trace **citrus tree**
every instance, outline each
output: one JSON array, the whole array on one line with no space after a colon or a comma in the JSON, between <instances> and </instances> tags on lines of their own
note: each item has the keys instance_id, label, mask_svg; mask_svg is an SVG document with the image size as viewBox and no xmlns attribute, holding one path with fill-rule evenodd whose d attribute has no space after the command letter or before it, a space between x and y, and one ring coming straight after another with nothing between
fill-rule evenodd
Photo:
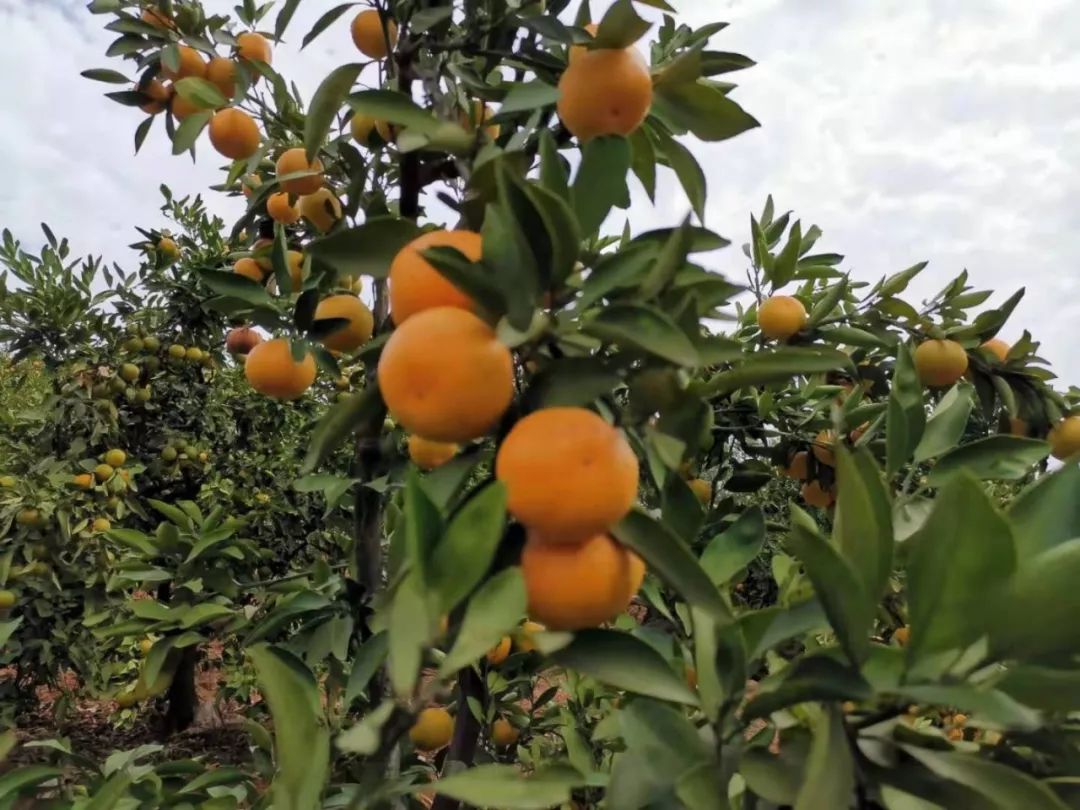
<instances>
[{"instance_id":1,"label":"citrus tree","mask_svg":"<svg viewBox=\"0 0 1080 810\"><path fill-rule=\"evenodd\" d=\"M300 413L316 405L293 488L325 498L325 522L349 533L310 564L301 559L254 608L241 639L274 734L252 726L260 751L272 750L272 787L254 803L273 808L356 807L419 801L438 807L683 806L694 808L998 808L1075 806L1076 634L1070 585L1080 561L1077 392L1058 393L1028 333L1011 346L998 338L1022 292L991 308L963 274L918 307L904 296L923 263L871 284L849 278L840 255L814 251L822 233L767 205L750 223L745 288L709 269L729 241L705 225L707 185L692 144L733 138L758 124L733 98L727 75L753 62L709 45L725 24L688 28L663 0L618 0L594 16L585 2L570 21L565 2L385 2L329 8L301 40L304 47L346 22L360 59L332 70L308 100L271 63L303 3L239 4L234 16L208 15L197 2L90 2L120 36L108 49L128 70L90 69L86 77L133 87L108 95L147 114L135 132L138 147L161 117L176 154L209 148L227 161L220 190L247 198L227 240L230 262L198 265L200 309L259 327L229 334L251 389ZM659 173L670 170L685 192L690 216L641 231L609 228L635 192L653 198ZM168 528L181 568L220 524L186 510ZM159 666L181 642L184 619L168 608L167 640L154 645ZM18 784L31 789L55 774L40 772ZM329 383L344 394L325 406Z\"/></svg>"}]
</instances>

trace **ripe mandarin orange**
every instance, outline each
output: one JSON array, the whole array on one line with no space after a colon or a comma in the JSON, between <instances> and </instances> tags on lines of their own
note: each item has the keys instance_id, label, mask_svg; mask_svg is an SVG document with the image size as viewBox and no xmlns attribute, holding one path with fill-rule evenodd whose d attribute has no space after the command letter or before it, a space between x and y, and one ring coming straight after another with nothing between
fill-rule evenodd
<instances>
[{"instance_id":1,"label":"ripe mandarin orange","mask_svg":"<svg viewBox=\"0 0 1080 810\"><path fill-rule=\"evenodd\" d=\"M372 146L372 133L377 132L384 142L389 143L393 138L392 126L388 122L361 114L355 114L350 122L350 131L353 139L358 143L365 146Z\"/></svg>"},{"instance_id":2,"label":"ripe mandarin orange","mask_svg":"<svg viewBox=\"0 0 1080 810\"><path fill-rule=\"evenodd\" d=\"M648 67L640 55L633 48L588 50L575 57L563 74L559 83L560 96L557 105L559 117L570 132L584 142L598 136L615 134L626 136L636 130L646 118L652 101L652 82Z\"/></svg>"},{"instance_id":3,"label":"ripe mandarin orange","mask_svg":"<svg viewBox=\"0 0 1080 810\"><path fill-rule=\"evenodd\" d=\"M526 585L529 615L551 630L577 630L596 626L611 620L625 609L629 601L630 582L633 575L629 554L607 534L597 534L577 544L557 544L537 537L531 531L522 552L521 566Z\"/></svg>"},{"instance_id":4,"label":"ripe mandarin orange","mask_svg":"<svg viewBox=\"0 0 1080 810\"><path fill-rule=\"evenodd\" d=\"M808 453L805 451L799 451L793 455L789 464L784 473L789 477L801 481L805 481L808 477Z\"/></svg>"},{"instance_id":5,"label":"ripe mandarin orange","mask_svg":"<svg viewBox=\"0 0 1080 810\"><path fill-rule=\"evenodd\" d=\"M402 248L393 259L389 274L391 316L395 324L401 324L412 315L430 308L447 306L470 310L474 307L473 299L439 273L421 254L425 250L436 247L450 247L460 251L469 261L478 261L482 254L482 242L480 234L470 231L456 231L438 230L423 234Z\"/></svg>"},{"instance_id":6,"label":"ripe mandarin orange","mask_svg":"<svg viewBox=\"0 0 1080 810\"><path fill-rule=\"evenodd\" d=\"M244 32L237 37L237 56L242 59L253 61L260 61L270 65L272 59L271 44L260 34L252 32Z\"/></svg>"},{"instance_id":7,"label":"ripe mandarin orange","mask_svg":"<svg viewBox=\"0 0 1080 810\"><path fill-rule=\"evenodd\" d=\"M258 283L263 282L264 272L255 259L246 257L238 260L234 266L234 272L250 279Z\"/></svg>"},{"instance_id":8,"label":"ripe mandarin orange","mask_svg":"<svg viewBox=\"0 0 1080 810\"><path fill-rule=\"evenodd\" d=\"M322 344L333 351L352 352L368 341L372 336L374 325L373 313L356 295L339 294L330 296L321 301L316 308L315 319L343 318L349 321L347 325L321 339Z\"/></svg>"},{"instance_id":9,"label":"ripe mandarin orange","mask_svg":"<svg viewBox=\"0 0 1080 810\"><path fill-rule=\"evenodd\" d=\"M638 485L638 460L623 434L591 410L574 407L554 407L535 411L517 422L501 444L496 457L496 477L506 485L509 511L518 520L550 542L575 542L605 530L625 516L635 501Z\"/></svg>"},{"instance_id":10,"label":"ripe mandarin orange","mask_svg":"<svg viewBox=\"0 0 1080 810\"><path fill-rule=\"evenodd\" d=\"M174 81L188 77L205 78L207 64L200 52L187 45L178 45L179 63L176 70L171 69L162 62L162 72L165 77Z\"/></svg>"},{"instance_id":11,"label":"ripe mandarin orange","mask_svg":"<svg viewBox=\"0 0 1080 810\"><path fill-rule=\"evenodd\" d=\"M808 316L804 306L798 299L790 296L774 295L762 302L758 310L757 317L759 328L764 336L771 339L786 340L800 331L806 324Z\"/></svg>"},{"instance_id":12,"label":"ripe mandarin orange","mask_svg":"<svg viewBox=\"0 0 1080 810\"><path fill-rule=\"evenodd\" d=\"M520 735L519 730L504 718L497 718L492 725L490 733L493 744L499 747L506 747L516 743Z\"/></svg>"},{"instance_id":13,"label":"ripe mandarin orange","mask_svg":"<svg viewBox=\"0 0 1080 810\"><path fill-rule=\"evenodd\" d=\"M1060 460L1071 459L1080 453L1080 416L1074 415L1065 418L1056 424L1050 431L1048 437L1051 447L1051 452L1054 457Z\"/></svg>"},{"instance_id":14,"label":"ripe mandarin orange","mask_svg":"<svg viewBox=\"0 0 1080 810\"><path fill-rule=\"evenodd\" d=\"M140 105L140 109L147 114L154 115L164 110L169 101L173 90L157 79L152 79L135 88L149 99L145 104Z\"/></svg>"},{"instance_id":15,"label":"ripe mandarin orange","mask_svg":"<svg viewBox=\"0 0 1080 810\"><path fill-rule=\"evenodd\" d=\"M498 644L486 653L486 660L493 666L497 666L503 663L509 655L511 650L511 638L508 636L503 636Z\"/></svg>"},{"instance_id":16,"label":"ripe mandarin orange","mask_svg":"<svg viewBox=\"0 0 1080 810\"><path fill-rule=\"evenodd\" d=\"M832 505L835 499L833 492L822 487L820 483L815 480L803 484L801 491L802 498L809 505L821 508L825 508Z\"/></svg>"},{"instance_id":17,"label":"ripe mandarin orange","mask_svg":"<svg viewBox=\"0 0 1080 810\"><path fill-rule=\"evenodd\" d=\"M276 173L278 178L300 171L311 171L317 174L310 175L280 182L281 190L292 194L301 195L312 194L323 186L323 165L318 158L308 163L304 148L296 147L287 150L281 154L276 163Z\"/></svg>"},{"instance_id":18,"label":"ripe mandarin orange","mask_svg":"<svg viewBox=\"0 0 1080 810\"><path fill-rule=\"evenodd\" d=\"M429 707L420 712L414 724L409 731L409 737L417 749L424 751L432 751L443 747L449 742L453 732L454 723L452 717L446 709L441 707Z\"/></svg>"},{"instance_id":19,"label":"ripe mandarin orange","mask_svg":"<svg viewBox=\"0 0 1080 810\"><path fill-rule=\"evenodd\" d=\"M410 458L417 466L424 470L430 470L442 465L452 459L458 451L459 447L456 443L440 442L429 440L419 436L413 435L408 438L408 450Z\"/></svg>"},{"instance_id":20,"label":"ripe mandarin orange","mask_svg":"<svg viewBox=\"0 0 1080 810\"><path fill-rule=\"evenodd\" d=\"M298 206L301 214L306 219L321 233L329 231L342 216L342 208L340 202L329 189L324 187L319 189L313 193L299 197Z\"/></svg>"},{"instance_id":21,"label":"ripe mandarin orange","mask_svg":"<svg viewBox=\"0 0 1080 810\"><path fill-rule=\"evenodd\" d=\"M232 60L224 57L214 56L207 65L206 77L227 99L231 99L235 91L235 73L236 65Z\"/></svg>"},{"instance_id":22,"label":"ripe mandarin orange","mask_svg":"<svg viewBox=\"0 0 1080 810\"><path fill-rule=\"evenodd\" d=\"M946 339L942 340L930 339L919 344L914 353L914 365L920 380L926 385L934 387L946 387L952 385L960 379L968 367L968 356L963 347L957 342Z\"/></svg>"},{"instance_id":23,"label":"ripe mandarin orange","mask_svg":"<svg viewBox=\"0 0 1080 810\"><path fill-rule=\"evenodd\" d=\"M260 141L260 133L254 120L246 113L235 108L226 108L214 114L209 123L209 137L212 145L221 155L234 160L244 160L250 157L257 151Z\"/></svg>"},{"instance_id":24,"label":"ripe mandarin orange","mask_svg":"<svg viewBox=\"0 0 1080 810\"><path fill-rule=\"evenodd\" d=\"M830 466L835 466L835 455L833 447L836 440L836 435L834 431L830 430L822 430L815 437L812 444L812 451L816 459L821 463Z\"/></svg>"},{"instance_id":25,"label":"ripe mandarin orange","mask_svg":"<svg viewBox=\"0 0 1080 810\"><path fill-rule=\"evenodd\" d=\"M301 217L299 205L290 203L288 194L284 192L275 192L268 197L266 205L268 215L275 221L284 224L295 224Z\"/></svg>"},{"instance_id":26,"label":"ripe mandarin orange","mask_svg":"<svg viewBox=\"0 0 1080 810\"><path fill-rule=\"evenodd\" d=\"M513 395L513 373L511 352L497 338L492 328L470 312L450 307L437 307L417 314L396 328L385 344L378 364L378 383L392 418L408 431L430 439L448 442L464 442L483 436L494 427L510 405Z\"/></svg>"},{"instance_id":27,"label":"ripe mandarin orange","mask_svg":"<svg viewBox=\"0 0 1080 810\"><path fill-rule=\"evenodd\" d=\"M316 363L309 351L300 363L293 360L290 342L282 337L260 343L250 350L245 361L245 377L255 390L265 395L280 399L291 400L299 397L313 384L316 374Z\"/></svg>"},{"instance_id":28,"label":"ripe mandarin orange","mask_svg":"<svg viewBox=\"0 0 1080 810\"><path fill-rule=\"evenodd\" d=\"M583 54L588 52L589 48L582 44L580 45L573 45L569 48L568 55L568 63L572 64ZM597 23L589 23L583 27L587 31L595 38L599 27Z\"/></svg>"},{"instance_id":29,"label":"ripe mandarin orange","mask_svg":"<svg viewBox=\"0 0 1080 810\"><path fill-rule=\"evenodd\" d=\"M1011 347L1005 341L998 338L993 338L981 344L980 348L988 352L997 358L999 362L1005 362Z\"/></svg>"},{"instance_id":30,"label":"ripe mandarin orange","mask_svg":"<svg viewBox=\"0 0 1080 810\"><path fill-rule=\"evenodd\" d=\"M713 492L711 482L700 478L694 478L687 481L689 487L698 501L703 505L707 506L711 504Z\"/></svg>"},{"instance_id":31,"label":"ripe mandarin orange","mask_svg":"<svg viewBox=\"0 0 1080 810\"><path fill-rule=\"evenodd\" d=\"M179 121L183 121L191 115L203 111L203 109L176 92L172 92L171 97L170 110L173 116Z\"/></svg>"},{"instance_id":32,"label":"ripe mandarin orange","mask_svg":"<svg viewBox=\"0 0 1080 810\"><path fill-rule=\"evenodd\" d=\"M378 10L370 9L361 12L354 18L351 24L351 36L356 47L365 55L373 59L381 59L387 56L388 52L396 45L398 34L397 24L391 19L386 19L385 34Z\"/></svg>"}]
</instances>

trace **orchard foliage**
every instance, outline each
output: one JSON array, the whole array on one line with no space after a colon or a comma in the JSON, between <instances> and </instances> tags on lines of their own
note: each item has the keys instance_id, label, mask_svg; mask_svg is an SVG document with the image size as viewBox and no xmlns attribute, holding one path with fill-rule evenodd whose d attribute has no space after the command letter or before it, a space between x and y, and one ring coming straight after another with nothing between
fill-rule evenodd
<instances>
[{"instance_id":1,"label":"orchard foliage","mask_svg":"<svg viewBox=\"0 0 1080 810\"><path fill-rule=\"evenodd\" d=\"M743 808L1070 808L1078 804L1074 717L1080 705L1075 579L1080 570L1078 391L1059 392L1028 331L1010 346L999 337L1024 291L996 304L963 273L923 303L907 292L925 261L870 284L846 273L843 256L820 250L821 231L767 202L749 221L745 284L714 269L729 241L706 224L707 183L694 144L734 138L757 126L727 78L754 62L714 47L724 23L690 29L664 0L617 0L604 11L559 0L348 3L326 9L305 35L290 27L305 2L240 3L231 15L208 14L197 2L93 0L88 7L118 37L87 78L127 86L107 96L147 115L135 127L135 149L163 129L177 155L215 153L225 162L217 192L236 196L244 212L228 224L163 190L177 233L140 229L138 272L75 261L46 227L47 246L31 257L6 233L1 259L16 284L0 286L0 333L16 375L43 374L51 389L3 425L0 584L10 596L0 631L18 694L71 668L87 693L113 695L122 713L165 697L167 731L184 727L193 715L192 673L209 641L218 642L255 751L249 772L189 763L142 764L151 747L114 755L103 769L57 742L50 761L0 777L0 801L24 794L55 798L62 806L343 807L415 805ZM309 99L273 66L277 46L311 47L347 27L360 56L327 74ZM615 233L633 194L654 198L660 174L680 183L689 215Z\"/></svg>"}]
</instances>

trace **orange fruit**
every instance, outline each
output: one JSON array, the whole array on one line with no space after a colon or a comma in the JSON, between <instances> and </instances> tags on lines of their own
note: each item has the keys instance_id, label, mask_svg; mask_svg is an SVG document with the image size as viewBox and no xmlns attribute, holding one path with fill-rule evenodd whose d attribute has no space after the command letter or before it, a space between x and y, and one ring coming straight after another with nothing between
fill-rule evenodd
<instances>
[{"instance_id":1,"label":"orange fruit","mask_svg":"<svg viewBox=\"0 0 1080 810\"><path fill-rule=\"evenodd\" d=\"M787 340L805 327L808 317L804 305L797 299L791 296L775 295L762 302L757 313L758 326L765 337L778 340Z\"/></svg>"},{"instance_id":2,"label":"orange fruit","mask_svg":"<svg viewBox=\"0 0 1080 810\"><path fill-rule=\"evenodd\" d=\"M303 285L303 253L293 250L288 250L286 256L289 270L291 286L290 292L299 292Z\"/></svg>"},{"instance_id":3,"label":"orange fruit","mask_svg":"<svg viewBox=\"0 0 1080 810\"><path fill-rule=\"evenodd\" d=\"M981 344L980 348L988 352L998 359L999 362L1004 363L1011 348L1007 343L999 338L993 338Z\"/></svg>"},{"instance_id":4,"label":"orange fruit","mask_svg":"<svg viewBox=\"0 0 1080 810\"><path fill-rule=\"evenodd\" d=\"M267 212L271 219L282 224L294 224L300 219L301 213L298 205L289 203L289 195L284 192L278 192L270 195L267 199Z\"/></svg>"},{"instance_id":5,"label":"orange fruit","mask_svg":"<svg viewBox=\"0 0 1080 810\"><path fill-rule=\"evenodd\" d=\"M162 112L170 100L173 89L156 79L152 79L135 88L140 92L147 96L149 100L144 104L139 106L143 112L152 115Z\"/></svg>"},{"instance_id":6,"label":"orange fruit","mask_svg":"<svg viewBox=\"0 0 1080 810\"><path fill-rule=\"evenodd\" d=\"M398 30L397 24L391 19L386 20L385 33L379 12L373 9L360 12L351 22L351 34L354 44L361 53L373 59L383 59L388 53L397 44Z\"/></svg>"},{"instance_id":7,"label":"orange fruit","mask_svg":"<svg viewBox=\"0 0 1080 810\"><path fill-rule=\"evenodd\" d=\"M111 528L111 523L108 518L100 517L94 519L91 526L93 532L100 533L109 531Z\"/></svg>"},{"instance_id":8,"label":"orange fruit","mask_svg":"<svg viewBox=\"0 0 1080 810\"><path fill-rule=\"evenodd\" d=\"M493 744L499 747L507 747L516 743L520 735L519 730L504 718L497 718L491 726L490 734Z\"/></svg>"},{"instance_id":9,"label":"orange fruit","mask_svg":"<svg viewBox=\"0 0 1080 810\"><path fill-rule=\"evenodd\" d=\"M100 482L104 482L110 479L113 475L115 471L113 467L106 463L101 463L96 466L94 470L95 478Z\"/></svg>"},{"instance_id":10,"label":"orange fruit","mask_svg":"<svg viewBox=\"0 0 1080 810\"><path fill-rule=\"evenodd\" d=\"M899 646L906 646L910 639L910 628L907 626L901 626L894 631L892 639L896 641Z\"/></svg>"},{"instance_id":11,"label":"orange fruit","mask_svg":"<svg viewBox=\"0 0 1080 810\"><path fill-rule=\"evenodd\" d=\"M230 354L246 355L252 349L263 341L263 339L260 333L248 326L232 328L227 335L225 343L226 349Z\"/></svg>"},{"instance_id":12,"label":"orange fruit","mask_svg":"<svg viewBox=\"0 0 1080 810\"><path fill-rule=\"evenodd\" d=\"M298 206L301 214L306 219L321 233L327 233L342 216L342 208L340 202L330 190L324 187L319 189L313 193L299 197Z\"/></svg>"},{"instance_id":13,"label":"orange fruit","mask_svg":"<svg viewBox=\"0 0 1080 810\"><path fill-rule=\"evenodd\" d=\"M573 45L569 48L568 55L568 63L572 64L583 54L590 50L583 44L581 45ZM595 38L599 27L597 23L589 23L583 27L587 31Z\"/></svg>"},{"instance_id":14,"label":"orange fruit","mask_svg":"<svg viewBox=\"0 0 1080 810\"><path fill-rule=\"evenodd\" d=\"M799 451L793 455L789 464L785 471L785 475L796 480L805 481L808 477L808 460L809 456L806 451Z\"/></svg>"},{"instance_id":15,"label":"orange fruit","mask_svg":"<svg viewBox=\"0 0 1080 810\"><path fill-rule=\"evenodd\" d=\"M191 115L203 111L203 108L186 99L178 93L172 92L171 96L170 111L177 120L182 121Z\"/></svg>"},{"instance_id":16,"label":"orange fruit","mask_svg":"<svg viewBox=\"0 0 1080 810\"><path fill-rule=\"evenodd\" d=\"M560 95L557 105L559 117L570 132L583 142L599 136L615 134L626 136L635 131L646 118L652 101L652 82L648 67L640 55L633 48L619 49L587 50L574 58L562 75L559 84Z\"/></svg>"},{"instance_id":17,"label":"orange fruit","mask_svg":"<svg viewBox=\"0 0 1080 810\"><path fill-rule=\"evenodd\" d=\"M508 636L503 636L497 645L486 653L486 659L490 665L497 666L503 663L509 655L511 650L511 638Z\"/></svg>"},{"instance_id":18,"label":"orange fruit","mask_svg":"<svg viewBox=\"0 0 1080 810\"><path fill-rule=\"evenodd\" d=\"M118 449L110 449L105 455L103 460L108 464L117 468L125 464L127 457L126 453L122 450Z\"/></svg>"},{"instance_id":19,"label":"orange fruit","mask_svg":"<svg viewBox=\"0 0 1080 810\"><path fill-rule=\"evenodd\" d=\"M463 128L470 132L474 132L481 127L489 139L493 140L497 139L501 131L501 126L497 124L485 124L495 114L483 101L477 100L472 103L470 112L462 112L459 118L459 122Z\"/></svg>"},{"instance_id":20,"label":"orange fruit","mask_svg":"<svg viewBox=\"0 0 1080 810\"><path fill-rule=\"evenodd\" d=\"M441 707L428 707L420 712L414 724L410 729L409 736L415 747L423 751L433 751L443 747L449 742L453 733L454 722L452 717L446 709Z\"/></svg>"},{"instance_id":21,"label":"orange fruit","mask_svg":"<svg viewBox=\"0 0 1080 810\"><path fill-rule=\"evenodd\" d=\"M270 43L260 34L252 32L244 32L237 37L237 58L253 61L260 61L270 65L272 59L272 53Z\"/></svg>"},{"instance_id":22,"label":"orange fruit","mask_svg":"<svg viewBox=\"0 0 1080 810\"><path fill-rule=\"evenodd\" d=\"M323 186L323 165L318 158L309 163L304 148L296 147L287 150L281 154L276 163L276 174L279 179L284 176L295 172L306 171L316 172L316 174L280 182L281 190L291 194L302 195L312 194Z\"/></svg>"},{"instance_id":23,"label":"orange fruit","mask_svg":"<svg viewBox=\"0 0 1080 810\"><path fill-rule=\"evenodd\" d=\"M1065 418L1059 422L1051 429L1047 438L1051 446L1051 452L1054 457L1063 461L1072 458L1080 453L1080 416L1074 415Z\"/></svg>"},{"instance_id":24,"label":"orange fruit","mask_svg":"<svg viewBox=\"0 0 1080 810\"><path fill-rule=\"evenodd\" d=\"M84 473L73 476L73 484L82 489L88 489L92 487L94 482L94 476L89 473Z\"/></svg>"},{"instance_id":25,"label":"orange fruit","mask_svg":"<svg viewBox=\"0 0 1080 810\"><path fill-rule=\"evenodd\" d=\"M358 143L365 146L371 146L371 132L377 132L384 142L390 143L394 137L392 125L385 121L361 114L355 114L350 122L350 131L353 139Z\"/></svg>"},{"instance_id":26,"label":"orange fruit","mask_svg":"<svg viewBox=\"0 0 1080 810\"><path fill-rule=\"evenodd\" d=\"M216 56L208 62L206 73L206 79L212 83L227 99L231 99L235 91L235 75L236 65L232 60L224 57Z\"/></svg>"},{"instance_id":27,"label":"orange fruit","mask_svg":"<svg viewBox=\"0 0 1080 810\"><path fill-rule=\"evenodd\" d=\"M255 259L246 257L238 260L234 266L234 272L250 279L258 283L262 283L264 272Z\"/></svg>"},{"instance_id":28,"label":"orange fruit","mask_svg":"<svg viewBox=\"0 0 1080 810\"><path fill-rule=\"evenodd\" d=\"M639 591L643 582L647 569L644 561L634 552L624 548L627 555L628 563L628 576L625 583L626 589L626 602L628 603Z\"/></svg>"},{"instance_id":29,"label":"orange fruit","mask_svg":"<svg viewBox=\"0 0 1080 810\"><path fill-rule=\"evenodd\" d=\"M712 486L710 482L700 478L694 478L687 482L690 489L701 504L707 506L711 504L712 498Z\"/></svg>"},{"instance_id":30,"label":"orange fruit","mask_svg":"<svg viewBox=\"0 0 1080 810\"><path fill-rule=\"evenodd\" d=\"M632 575L629 554L607 534L597 534L576 545L550 543L530 532L522 553L521 566L526 585L529 615L553 630L577 630L597 626L614 618L625 609L628 603L628 583Z\"/></svg>"},{"instance_id":31,"label":"orange fruit","mask_svg":"<svg viewBox=\"0 0 1080 810\"><path fill-rule=\"evenodd\" d=\"M930 339L919 344L914 353L914 365L919 378L923 384L933 387L944 387L951 386L961 378L968 367L968 356L963 347L955 341Z\"/></svg>"},{"instance_id":32,"label":"orange fruit","mask_svg":"<svg viewBox=\"0 0 1080 810\"><path fill-rule=\"evenodd\" d=\"M809 505L821 508L826 508L832 505L835 499L832 491L824 489L818 481L811 481L803 484L801 490L801 494L804 501Z\"/></svg>"},{"instance_id":33,"label":"orange fruit","mask_svg":"<svg viewBox=\"0 0 1080 810\"><path fill-rule=\"evenodd\" d=\"M413 435L408 438L408 450L410 458L417 466L424 470L430 470L442 465L451 460L457 453L460 447L455 443L440 442L429 440L419 436Z\"/></svg>"},{"instance_id":34,"label":"orange fruit","mask_svg":"<svg viewBox=\"0 0 1080 810\"><path fill-rule=\"evenodd\" d=\"M816 459L822 464L829 466L835 466L835 454L833 448L836 438L835 432L831 430L822 430L814 438L811 448Z\"/></svg>"},{"instance_id":35,"label":"orange fruit","mask_svg":"<svg viewBox=\"0 0 1080 810\"><path fill-rule=\"evenodd\" d=\"M393 259L389 273L391 318L399 325L416 313L435 307L455 307L472 311L475 303L468 295L443 276L421 256L422 251L436 247L450 247L459 251L470 261L478 261L482 254L482 240L480 234L472 231L457 231L437 230L423 234L402 248Z\"/></svg>"},{"instance_id":36,"label":"orange fruit","mask_svg":"<svg viewBox=\"0 0 1080 810\"><path fill-rule=\"evenodd\" d=\"M265 395L280 399L291 400L299 397L313 384L316 374L316 365L313 357L309 351L299 363L293 359L290 342L282 337L260 343L250 350L247 356L244 369L247 380L255 390Z\"/></svg>"},{"instance_id":37,"label":"orange fruit","mask_svg":"<svg viewBox=\"0 0 1080 810\"><path fill-rule=\"evenodd\" d=\"M214 114L209 123L209 136L211 143L220 154L233 160L245 160L253 155L258 149L261 137L256 123L247 113L235 108L226 108Z\"/></svg>"},{"instance_id":38,"label":"orange fruit","mask_svg":"<svg viewBox=\"0 0 1080 810\"><path fill-rule=\"evenodd\" d=\"M263 238L255 241L252 248L253 257L259 267L266 271L270 271L272 267L271 253L274 241L273 239Z\"/></svg>"},{"instance_id":39,"label":"orange fruit","mask_svg":"<svg viewBox=\"0 0 1080 810\"><path fill-rule=\"evenodd\" d=\"M201 53L192 47L185 45L178 45L179 63L175 72L162 63L162 74L167 78L174 81L188 77L205 78L207 64Z\"/></svg>"},{"instance_id":40,"label":"orange fruit","mask_svg":"<svg viewBox=\"0 0 1080 810\"><path fill-rule=\"evenodd\" d=\"M496 457L496 476L507 488L508 510L519 521L551 543L573 543L605 530L626 515L636 500L639 468L637 458L623 434L591 410L575 407L554 407L535 411L517 422L502 442Z\"/></svg>"},{"instance_id":41,"label":"orange fruit","mask_svg":"<svg viewBox=\"0 0 1080 810\"><path fill-rule=\"evenodd\" d=\"M372 335L374 327L373 313L356 295L340 294L327 297L318 304L315 314L315 319L344 318L350 321L347 325L321 339L322 344L333 351L352 352L368 341Z\"/></svg>"},{"instance_id":42,"label":"orange fruit","mask_svg":"<svg viewBox=\"0 0 1080 810\"><path fill-rule=\"evenodd\" d=\"M40 511L35 508L26 508L19 511L16 516L16 522L18 525L34 527L42 525L42 517Z\"/></svg>"},{"instance_id":43,"label":"orange fruit","mask_svg":"<svg viewBox=\"0 0 1080 810\"><path fill-rule=\"evenodd\" d=\"M450 307L437 307L417 314L396 329L385 344L378 364L378 383L392 418L408 431L430 439L448 442L469 442L491 431L510 405L514 391L512 354L497 338L492 328L470 312Z\"/></svg>"}]
</instances>

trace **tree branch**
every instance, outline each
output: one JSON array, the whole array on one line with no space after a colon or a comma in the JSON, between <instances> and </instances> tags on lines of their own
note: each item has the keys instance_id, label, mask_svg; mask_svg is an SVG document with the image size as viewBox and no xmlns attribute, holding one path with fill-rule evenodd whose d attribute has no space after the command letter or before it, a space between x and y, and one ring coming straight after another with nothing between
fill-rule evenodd
<instances>
[{"instance_id":1,"label":"tree branch","mask_svg":"<svg viewBox=\"0 0 1080 810\"><path fill-rule=\"evenodd\" d=\"M482 707L486 707L486 690L482 679L472 667L466 667L460 671L458 678L458 712L451 741L443 764L442 777L448 775L452 762L456 761L471 766L475 757L481 730L479 722L474 715L470 707L468 698L472 697L479 702ZM430 810L458 810L460 802L443 795L437 795Z\"/></svg>"}]
</instances>

